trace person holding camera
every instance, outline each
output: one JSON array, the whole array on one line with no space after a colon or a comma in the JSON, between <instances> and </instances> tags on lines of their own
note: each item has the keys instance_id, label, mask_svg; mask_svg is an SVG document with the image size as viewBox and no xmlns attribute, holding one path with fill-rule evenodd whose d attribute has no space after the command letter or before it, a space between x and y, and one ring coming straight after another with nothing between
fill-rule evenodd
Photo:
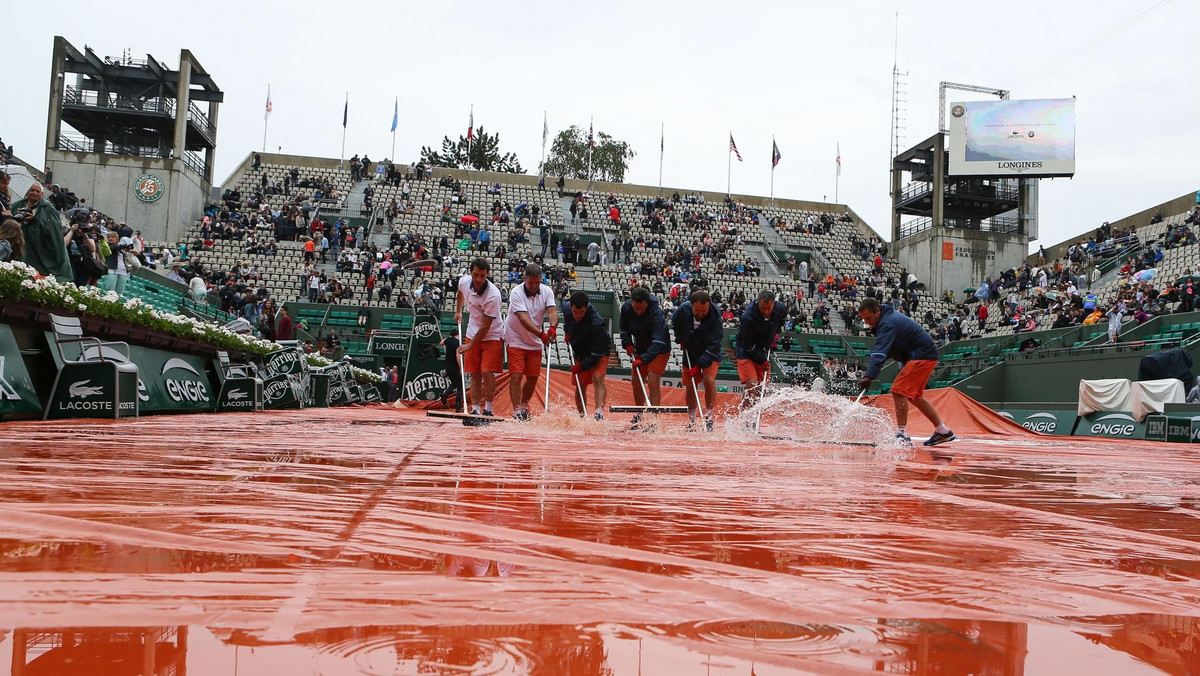
<instances>
[{"instance_id":1,"label":"person holding camera","mask_svg":"<svg viewBox=\"0 0 1200 676\"><path fill-rule=\"evenodd\" d=\"M96 258L98 249L95 239L91 234L91 228L87 222L75 221L70 226L68 232L64 235L63 240L68 256L72 282L77 286L88 286L101 276L107 273L107 267Z\"/></svg>"},{"instance_id":2,"label":"person holding camera","mask_svg":"<svg viewBox=\"0 0 1200 676\"><path fill-rule=\"evenodd\" d=\"M44 276L55 276L64 279L72 279L72 270L68 257L58 211L50 201L44 198L42 184L34 182L29 188L25 197L12 205L13 216L22 226L25 242L24 261L35 268Z\"/></svg>"}]
</instances>

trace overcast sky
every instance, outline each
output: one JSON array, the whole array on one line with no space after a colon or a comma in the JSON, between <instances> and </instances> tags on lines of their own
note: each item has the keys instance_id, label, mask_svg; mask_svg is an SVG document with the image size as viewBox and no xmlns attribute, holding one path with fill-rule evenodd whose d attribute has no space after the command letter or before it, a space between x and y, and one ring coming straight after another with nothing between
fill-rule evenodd
<instances>
[{"instance_id":1,"label":"overcast sky","mask_svg":"<svg viewBox=\"0 0 1200 676\"><path fill-rule=\"evenodd\" d=\"M216 180L221 183L250 150L261 149L267 84L273 93L267 148L295 154L339 157L343 102L350 92L346 155L365 152L375 160L391 155L393 100L400 97L396 160L415 161L422 145L438 146L443 136L465 134L471 104L476 125L500 133L502 150L514 152L532 173L540 158L543 110L552 134L573 124L595 127L631 144L636 151L627 182L658 184L660 123L665 124L664 184L720 192L726 188L728 136L731 130L745 162L733 162L732 191L766 196L771 188L770 149L773 135L783 155L773 177L776 197L834 201L836 144L844 163L838 197L889 238L888 162L895 12L900 11L900 67L908 72L905 148L936 132L939 80L1011 89L1013 99L1077 97L1077 177L1041 182L1041 234L1047 244L1200 188L1200 58L1196 53L1200 0L1152 0L1084 5L1078 2L697 2L687 3L457 2L312 4L269 2L162 3L137 9L65 0L40 20L11 25L0 62L0 136L30 163L42 163L52 42L55 33L104 55L153 56L175 68L181 47L192 51L226 94L219 115Z\"/></svg>"}]
</instances>

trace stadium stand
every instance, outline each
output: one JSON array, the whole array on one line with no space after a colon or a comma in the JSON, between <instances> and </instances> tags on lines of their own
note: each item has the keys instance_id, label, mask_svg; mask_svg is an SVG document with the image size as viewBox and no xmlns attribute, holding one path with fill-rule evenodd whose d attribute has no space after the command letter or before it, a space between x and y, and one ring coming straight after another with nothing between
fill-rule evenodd
<instances>
[{"instance_id":1,"label":"stadium stand","mask_svg":"<svg viewBox=\"0 0 1200 676\"><path fill-rule=\"evenodd\" d=\"M995 271L972 288L931 296L916 276L897 265L886 243L844 208L698 194L661 195L605 184L605 192L587 193L585 183L573 180L564 192L539 187L536 177L482 174L384 162L381 174L372 165L335 167L330 160L286 158L264 164L256 153L230 179L221 201L208 207L180 242L136 242L148 268L169 275L163 285L135 276L123 293L159 307L223 322L243 315L250 299L260 306L266 298L330 303L330 309L300 316L312 337L336 335L345 351L364 351L373 329L405 331L392 315L360 327L357 314L395 308L441 313L452 305L458 276L473 258L487 259L506 299L527 261L539 261L560 300L576 289L612 292L620 303L635 285L647 286L671 312L695 288L710 291L729 329L762 288L773 289L790 310L783 350L821 356L830 375L853 378L865 363L871 346L854 309L869 294L923 322L942 348L942 363L931 384L954 384L982 367L1029 350L1091 347L1107 340L1106 321L1091 327L1083 304L1091 292L1102 312L1123 302L1126 327L1139 326L1157 315L1193 309L1200 277L1193 228L1200 224L1200 208L1113 232L1107 224L1067 247L1053 262L1032 258L1017 269ZM1148 346L1190 338L1190 326L1141 337ZM570 364L561 335L551 364ZM1051 331L1082 327L1068 344ZM799 279L800 261L805 261L810 279ZM628 368L626 354L614 352L616 363ZM111 225L100 214L87 216L103 226ZM668 368L680 368L677 349Z\"/></svg>"}]
</instances>

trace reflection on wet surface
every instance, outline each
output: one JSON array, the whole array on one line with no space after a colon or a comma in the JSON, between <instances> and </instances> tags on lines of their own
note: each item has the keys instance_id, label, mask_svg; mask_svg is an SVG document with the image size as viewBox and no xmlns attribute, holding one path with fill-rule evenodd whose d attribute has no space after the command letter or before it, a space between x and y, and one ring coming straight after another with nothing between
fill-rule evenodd
<instances>
[{"instance_id":1,"label":"reflection on wet surface","mask_svg":"<svg viewBox=\"0 0 1200 676\"><path fill-rule=\"evenodd\" d=\"M466 429L402 412L357 409L98 421L84 434L68 423L14 423L0 429L0 662L23 674L243 673L414 674L612 674L977 673L1200 674L1200 464L1186 447L1079 439L1012 444L1000 439L963 441L940 453L769 442L734 435L628 434L598 423L549 418L529 425Z\"/></svg>"}]
</instances>

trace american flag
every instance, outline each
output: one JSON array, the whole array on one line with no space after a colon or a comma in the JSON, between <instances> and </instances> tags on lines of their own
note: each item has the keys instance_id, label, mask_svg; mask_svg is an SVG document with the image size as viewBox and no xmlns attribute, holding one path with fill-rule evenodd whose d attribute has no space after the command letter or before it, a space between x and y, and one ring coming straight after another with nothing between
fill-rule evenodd
<instances>
[{"instance_id":1,"label":"american flag","mask_svg":"<svg viewBox=\"0 0 1200 676\"><path fill-rule=\"evenodd\" d=\"M740 163L743 160L741 155L737 148L733 138L730 133L730 151L734 153Z\"/></svg>"}]
</instances>

